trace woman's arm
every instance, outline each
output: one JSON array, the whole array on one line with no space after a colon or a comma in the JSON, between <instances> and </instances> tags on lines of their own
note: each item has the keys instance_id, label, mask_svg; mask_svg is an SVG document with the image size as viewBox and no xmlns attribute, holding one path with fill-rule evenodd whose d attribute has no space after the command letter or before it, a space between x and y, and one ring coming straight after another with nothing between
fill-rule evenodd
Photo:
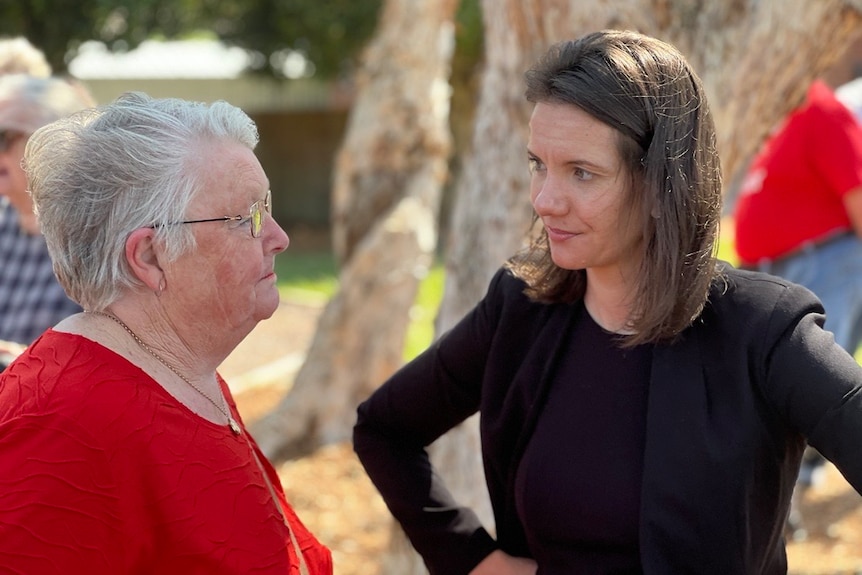
<instances>
[{"instance_id":1,"label":"woman's arm","mask_svg":"<svg viewBox=\"0 0 862 575\"><path fill-rule=\"evenodd\" d=\"M843 197L844 206L853 227L853 231L858 237L862 237L862 186L849 190Z\"/></svg>"},{"instance_id":2,"label":"woman's arm","mask_svg":"<svg viewBox=\"0 0 862 575\"><path fill-rule=\"evenodd\" d=\"M492 293L452 329L422 354L401 369L359 406L357 423L354 429L354 448L369 476L416 549L423 557L432 574L466 575L496 548L496 544L473 512L455 501L430 462L426 447L478 410L486 358L495 331L497 310L493 295L493 284Z\"/></svg>"},{"instance_id":3,"label":"woman's arm","mask_svg":"<svg viewBox=\"0 0 862 575\"><path fill-rule=\"evenodd\" d=\"M852 356L837 344L829 331L822 329L823 321L822 308L812 293L799 286L790 286L774 308L763 338L766 343L764 354L766 368L763 390L784 419L803 434L809 443L835 464L857 491L862 493L862 458L858 457L862 449L862 369Z\"/></svg>"}]
</instances>

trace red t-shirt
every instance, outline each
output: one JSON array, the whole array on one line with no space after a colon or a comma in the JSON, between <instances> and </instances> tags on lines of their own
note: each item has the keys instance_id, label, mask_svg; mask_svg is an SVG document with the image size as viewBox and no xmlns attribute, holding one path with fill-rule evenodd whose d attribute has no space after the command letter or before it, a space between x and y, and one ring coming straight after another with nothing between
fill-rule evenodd
<instances>
[{"instance_id":1,"label":"red t-shirt","mask_svg":"<svg viewBox=\"0 0 862 575\"><path fill-rule=\"evenodd\" d=\"M331 553L306 530L285 499L277 474L245 430L237 437L227 427L202 419L174 398L143 371L114 352L83 337L49 330L0 376L0 571L5 573L114 575L133 574L300 574L294 547L282 516L283 511L312 575L332 575ZM242 422L225 383L220 380L236 420ZM263 472L269 476L280 501L275 505Z\"/></svg>"},{"instance_id":2,"label":"red t-shirt","mask_svg":"<svg viewBox=\"0 0 862 575\"><path fill-rule=\"evenodd\" d=\"M763 259L773 259L792 252L807 242L816 241L840 230L851 230L852 226L843 203L844 194L862 185L862 130L851 112L837 100L828 86L818 80L809 89L805 103L789 115L779 130L770 137L753 161L740 192L734 213L736 249L743 263L753 264Z\"/></svg>"}]
</instances>

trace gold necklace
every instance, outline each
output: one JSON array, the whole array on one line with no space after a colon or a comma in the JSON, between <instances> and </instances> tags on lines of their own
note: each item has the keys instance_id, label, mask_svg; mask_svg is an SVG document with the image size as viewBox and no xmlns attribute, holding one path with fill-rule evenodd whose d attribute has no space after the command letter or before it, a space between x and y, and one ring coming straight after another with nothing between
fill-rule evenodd
<instances>
[{"instance_id":1,"label":"gold necklace","mask_svg":"<svg viewBox=\"0 0 862 575\"><path fill-rule=\"evenodd\" d=\"M228 410L223 396L221 396L224 406L220 405L215 401L206 393L194 384L186 377L159 355L136 334L132 329L116 316L112 314L100 311L88 311L87 313L103 316L112 320L118 324L127 332L128 332L138 345L197 392L208 401L227 418L229 428L236 435L241 435L241 429L238 423L232 416Z\"/></svg>"}]
</instances>

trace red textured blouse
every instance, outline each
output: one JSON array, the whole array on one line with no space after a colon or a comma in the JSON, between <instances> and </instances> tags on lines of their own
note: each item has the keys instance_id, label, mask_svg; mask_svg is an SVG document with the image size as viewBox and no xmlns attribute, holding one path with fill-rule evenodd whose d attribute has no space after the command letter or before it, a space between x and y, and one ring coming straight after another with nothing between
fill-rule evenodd
<instances>
[{"instance_id":1,"label":"red textured blouse","mask_svg":"<svg viewBox=\"0 0 862 575\"><path fill-rule=\"evenodd\" d=\"M27 574L261 574L297 575L301 572L283 513L300 547L310 575L332 575L332 555L301 523L285 499L277 474L245 429L226 384L219 379L235 418L244 430L236 437L227 426L215 424L194 414L139 368L112 351L81 336L48 330L0 376L0 572ZM279 500L275 504L263 473L268 475Z\"/></svg>"}]
</instances>

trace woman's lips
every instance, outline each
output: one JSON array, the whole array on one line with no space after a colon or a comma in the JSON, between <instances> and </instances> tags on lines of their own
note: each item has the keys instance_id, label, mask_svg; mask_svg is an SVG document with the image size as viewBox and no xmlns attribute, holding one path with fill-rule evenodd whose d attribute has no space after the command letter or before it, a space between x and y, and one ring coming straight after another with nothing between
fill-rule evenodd
<instances>
[{"instance_id":1,"label":"woman's lips","mask_svg":"<svg viewBox=\"0 0 862 575\"><path fill-rule=\"evenodd\" d=\"M546 230L549 238L552 241L556 241L558 242L567 240L580 234L549 226L546 226Z\"/></svg>"}]
</instances>

